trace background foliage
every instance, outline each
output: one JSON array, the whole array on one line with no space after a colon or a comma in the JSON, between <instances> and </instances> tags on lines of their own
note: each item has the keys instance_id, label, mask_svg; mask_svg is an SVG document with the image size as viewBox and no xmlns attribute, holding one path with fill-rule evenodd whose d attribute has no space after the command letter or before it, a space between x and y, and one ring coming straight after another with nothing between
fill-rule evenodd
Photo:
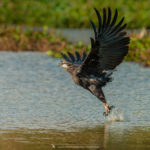
<instances>
[{"instance_id":1,"label":"background foliage","mask_svg":"<svg viewBox=\"0 0 150 150\"><path fill-rule=\"evenodd\" d=\"M56 36L55 30L51 30L48 34L46 26L50 28L91 28L89 21L91 19L95 21L97 20L96 15L93 9L95 7L102 12L102 8L110 6L114 12L117 7L120 16L126 16L125 22L128 22L128 29L133 29L150 28L150 0L86 0L73 0L75 1L67 0L1 0L0 3L0 50L23 51L46 51L48 55L55 57L61 57L60 52L65 52L70 51L74 53L77 49L81 54L84 50L89 52L90 48L90 45L85 45L80 41L76 43L71 43L66 40L63 36ZM134 61L138 62L143 63L147 66L150 66L150 39L149 35L146 30L143 29L139 34L131 34L130 37L131 37L130 48L128 55L126 58L127 61ZM26 29L22 26L32 26L34 27L39 26L43 28L41 32L33 30L23 30Z\"/></svg>"},{"instance_id":2,"label":"background foliage","mask_svg":"<svg viewBox=\"0 0 150 150\"><path fill-rule=\"evenodd\" d=\"M57 28L55 27L64 28L89 28L90 26L89 20L91 19L96 20L96 17L95 13L92 8L96 7L97 9L102 10L103 6L104 7L110 6L113 10L117 8L119 12L119 16L124 16L126 17L126 21L128 24L128 28L139 28L143 27L150 28L150 0L94 0L73 0L75 1L67 0L1 0L0 3L0 23L3 24L17 25L38 26L44 26L46 25L50 27Z\"/></svg>"},{"instance_id":3,"label":"background foliage","mask_svg":"<svg viewBox=\"0 0 150 150\"><path fill-rule=\"evenodd\" d=\"M72 43L67 41L62 35L58 35L56 36L55 30L51 30L50 32L47 32L47 28L43 28L42 32L37 31L29 30L31 29L25 30L20 27L2 27L1 25L0 30L0 50L15 51L42 51L47 52L48 55L54 57L61 57L60 52L66 53L69 51L73 53L77 50L79 53L83 53L85 51L89 52L90 50L91 45L85 45L80 41L76 43ZM146 66L150 66L150 39L146 31L147 30L140 30L142 31L138 34L134 34L134 33L130 35L131 39L130 44L130 49L128 54L126 58L127 61L133 61L137 62L142 63Z\"/></svg>"}]
</instances>

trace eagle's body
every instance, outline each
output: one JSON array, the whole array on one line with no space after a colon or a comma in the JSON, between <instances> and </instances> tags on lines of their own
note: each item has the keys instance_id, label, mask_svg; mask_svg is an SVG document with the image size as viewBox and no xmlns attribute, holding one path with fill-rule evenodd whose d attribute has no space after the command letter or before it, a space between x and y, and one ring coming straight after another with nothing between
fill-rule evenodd
<instances>
[{"instance_id":1,"label":"eagle's body","mask_svg":"<svg viewBox=\"0 0 150 150\"><path fill-rule=\"evenodd\" d=\"M106 101L104 94L102 90L102 87L112 80L111 76L113 72L117 65L118 65L122 62L124 57L127 55L128 51L129 37L126 37L126 32L122 30L125 28L126 24L122 25L124 18L122 18L120 22L116 25L115 26L118 14L117 9L113 18L112 20L112 17L110 8L108 8L108 15L106 15L106 10L104 7L103 12L103 20L96 8L95 10L98 18L99 24L99 26L97 30L95 24L91 21L92 26L94 30L95 35L95 39L91 38L91 50L88 56L84 52L82 56L77 52L75 52L75 56L69 52L67 57L65 54L61 54L65 60L65 61L61 62L60 65L61 66L66 69L66 70L72 77L72 78L76 84L88 90L99 99L104 103L105 111L105 115L109 115L108 114L112 108L112 106L109 106Z\"/></svg>"}]
</instances>

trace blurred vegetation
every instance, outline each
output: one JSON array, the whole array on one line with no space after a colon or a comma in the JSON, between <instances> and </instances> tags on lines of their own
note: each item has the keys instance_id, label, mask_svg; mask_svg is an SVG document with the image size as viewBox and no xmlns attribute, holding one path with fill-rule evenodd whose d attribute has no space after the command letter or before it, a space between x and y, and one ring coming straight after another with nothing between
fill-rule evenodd
<instances>
[{"instance_id":1,"label":"blurred vegetation","mask_svg":"<svg viewBox=\"0 0 150 150\"><path fill-rule=\"evenodd\" d=\"M56 36L56 34L55 30L50 30L48 33L48 28L44 27L43 27L42 31L37 31L30 29L26 29L26 31L23 27L5 26L0 26L0 50L15 51L47 51L47 55L48 54L54 57L60 57L60 53L61 51L65 52L73 50L76 48L77 49L80 51L87 50L87 49L83 43L81 42L74 44L70 42L66 42L68 41L60 34Z\"/></svg>"},{"instance_id":2,"label":"blurred vegetation","mask_svg":"<svg viewBox=\"0 0 150 150\"><path fill-rule=\"evenodd\" d=\"M146 66L150 66L150 37L145 30L143 30L138 34L136 34L134 33L129 36L131 36L130 49L128 54L125 60L128 61L132 61L142 63Z\"/></svg>"},{"instance_id":3,"label":"blurred vegetation","mask_svg":"<svg viewBox=\"0 0 150 150\"><path fill-rule=\"evenodd\" d=\"M46 25L50 27L57 28L55 27L64 28L86 28L90 27L89 19L90 20L91 19L96 20L96 15L93 9L95 7L101 11L103 7L110 7L114 10L116 8L117 8L119 12L119 16L124 16L126 17L126 21L128 24L128 28L139 28L143 27L150 28L150 1L148 0L136 0L138 1L132 0L78 0L74 1L66 0L24 0L25 1L19 0L1 0L0 3L0 22L1 24L10 25L15 25L38 26L44 26Z\"/></svg>"},{"instance_id":4,"label":"blurred vegetation","mask_svg":"<svg viewBox=\"0 0 150 150\"><path fill-rule=\"evenodd\" d=\"M74 43L68 42L63 36L59 35L56 36L55 30L50 30L50 32L47 31L49 30L45 27L41 32L37 31L29 30L31 29L24 30L24 28L18 27L7 27L1 26L0 29L0 50L23 51L43 51L47 53L47 55L54 57L60 58L61 57L60 52L64 52L65 54L68 50L69 51L74 53L77 49L81 54L84 51L90 52L90 43L88 46L83 44L81 41ZM130 48L128 55L125 60L128 61L133 61L137 62L144 63L145 66L150 66L150 38L147 33L145 29L144 29L138 34L133 33L129 36L131 37Z\"/></svg>"}]
</instances>

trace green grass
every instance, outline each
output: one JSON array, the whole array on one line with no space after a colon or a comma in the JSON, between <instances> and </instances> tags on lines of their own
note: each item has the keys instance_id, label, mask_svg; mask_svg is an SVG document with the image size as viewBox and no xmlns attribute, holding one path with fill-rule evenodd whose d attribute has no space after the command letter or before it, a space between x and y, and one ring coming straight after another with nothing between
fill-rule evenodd
<instances>
[{"instance_id":1,"label":"green grass","mask_svg":"<svg viewBox=\"0 0 150 150\"><path fill-rule=\"evenodd\" d=\"M117 8L119 12L119 16L124 16L126 17L126 21L128 24L128 28L138 28L145 27L149 28L150 26L150 1L148 0L136 0L138 1L132 0L77 0L73 1L67 0L25 0L24 1L20 0L1 0L0 3L0 23L3 24L8 25L8 24L12 25L16 25L39 26L44 26L46 25L50 27L57 28L55 27L64 28L86 28L90 27L89 19L90 20L91 19L96 20L96 16L93 9L95 7L101 11L102 11L103 6L104 7L110 6L113 10Z\"/></svg>"},{"instance_id":2,"label":"green grass","mask_svg":"<svg viewBox=\"0 0 150 150\"><path fill-rule=\"evenodd\" d=\"M142 37L141 38L140 34L132 34L131 36L130 49L128 54L125 60L128 61L132 61L142 63L146 66L150 66L150 37L147 35L146 35Z\"/></svg>"}]
</instances>

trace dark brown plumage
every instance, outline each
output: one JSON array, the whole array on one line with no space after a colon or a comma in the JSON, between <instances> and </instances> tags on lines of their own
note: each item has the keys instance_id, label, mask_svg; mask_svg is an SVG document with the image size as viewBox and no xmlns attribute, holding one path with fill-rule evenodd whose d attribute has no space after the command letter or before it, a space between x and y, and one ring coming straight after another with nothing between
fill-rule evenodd
<instances>
[{"instance_id":1,"label":"dark brown plumage","mask_svg":"<svg viewBox=\"0 0 150 150\"><path fill-rule=\"evenodd\" d=\"M94 31L95 37L95 39L91 38L91 50L88 56L84 52L81 57L78 52L75 52L75 56L69 52L68 51L68 56L64 54L62 54L62 55L65 60L66 61L61 62L60 65L61 66L65 68L67 72L69 72L73 79L75 83L79 85L88 90L99 99L104 103L105 111L104 115L108 115L113 106L109 106L106 101L102 88L104 86L109 82L111 81L111 76L115 68L121 63L128 52L128 46L130 39L126 36L126 32L122 30L124 30L126 26L126 24L122 25L124 20L124 17L120 20L118 24L116 24L118 15L118 11L116 9L113 18L112 15L111 10L109 7L107 12L105 8L103 10L103 19L102 19L100 14L97 9L95 9L98 19L98 24L99 22L98 28L98 30L93 22L94 21L90 21Z\"/></svg>"}]
</instances>

